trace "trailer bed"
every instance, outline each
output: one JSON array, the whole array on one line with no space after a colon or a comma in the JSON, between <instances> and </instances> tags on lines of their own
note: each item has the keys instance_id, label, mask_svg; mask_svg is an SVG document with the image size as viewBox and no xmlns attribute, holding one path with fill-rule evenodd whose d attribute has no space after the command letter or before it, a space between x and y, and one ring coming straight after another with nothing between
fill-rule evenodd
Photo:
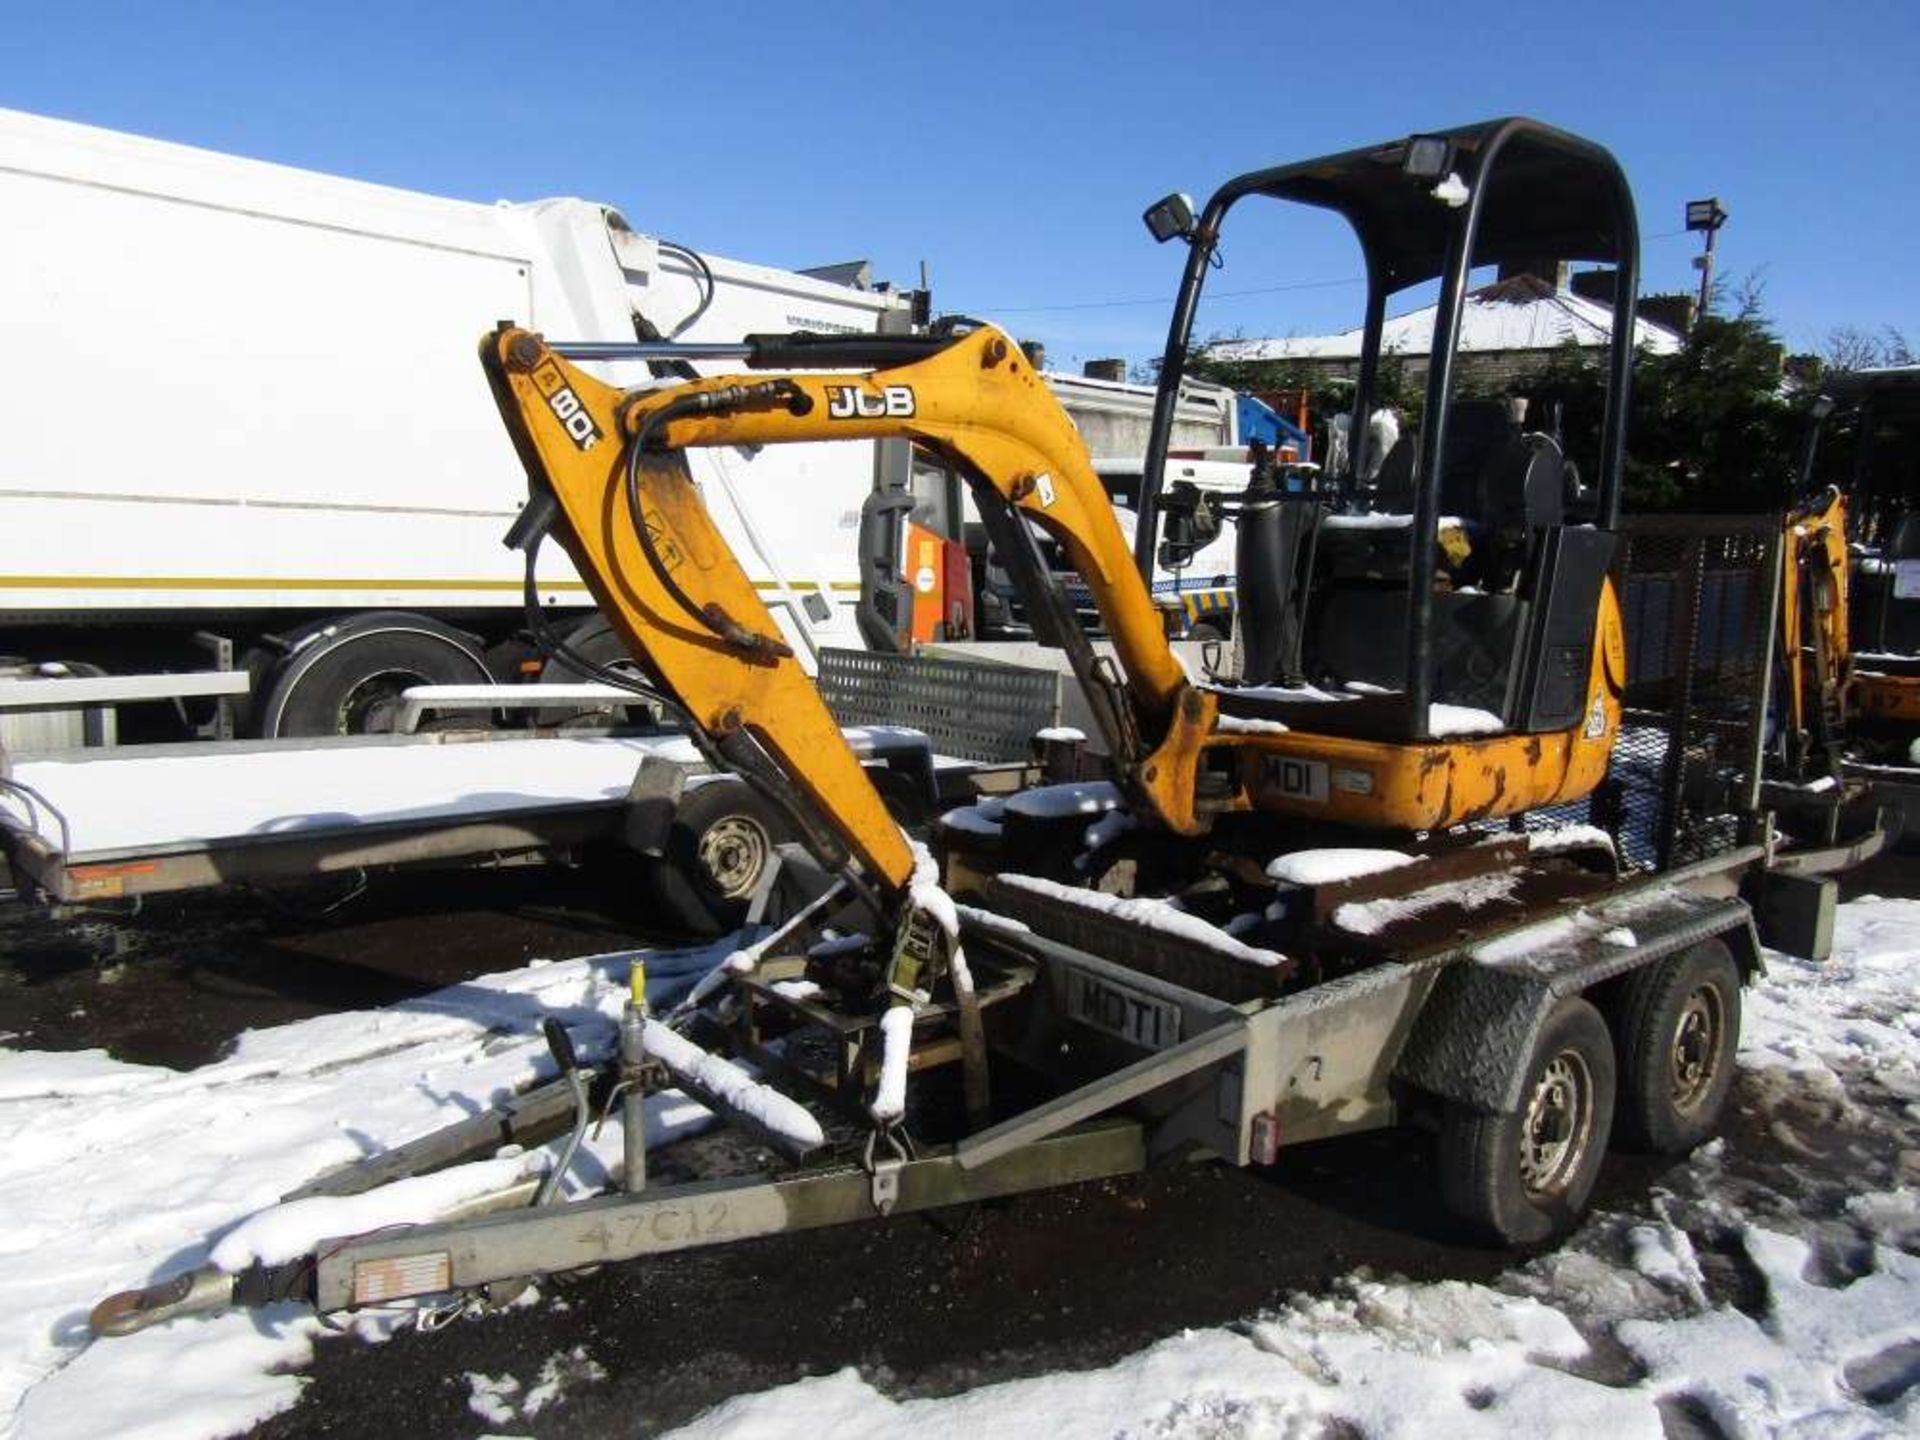
<instances>
[{"instance_id":1,"label":"trailer bed","mask_svg":"<svg viewBox=\"0 0 1920 1440\"><path fill-rule=\"evenodd\" d=\"M700 758L684 737L520 736L505 738L450 733L415 737L358 737L340 742L183 745L30 758L12 761L11 780L32 796L0 788L0 819L19 871L57 900L76 901L176 890L232 881L273 879L419 860L469 858L577 843L615 825L633 775L648 754L698 767Z\"/></svg>"},{"instance_id":2,"label":"trailer bed","mask_svg":"<svg viewBox=\"0 0 1920 1440\"><path fill-rule=\"evenodd\" d=\"M689 786L705 782L707 765L685 736L450 731L423 735L153 746L13 757L0 792L0 842L16 872L58 902L82 902L240 883L283 881L389 865L523 857L619 836L629 789L643 758L652 757L685 767ZM945 791L981 769L977 761L934 754L935 782ZM903 731L850 725L845 733L862 756L879 751Z\"/></svg>"}]
</instances>

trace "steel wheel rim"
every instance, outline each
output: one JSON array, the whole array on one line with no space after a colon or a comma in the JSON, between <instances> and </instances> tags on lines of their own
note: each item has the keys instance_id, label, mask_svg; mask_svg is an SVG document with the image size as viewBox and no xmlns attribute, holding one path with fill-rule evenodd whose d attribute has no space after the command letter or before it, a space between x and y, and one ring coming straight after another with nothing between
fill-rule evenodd
<instances>
[{"instance_id":1,"label":"steel wheel rim","mask_svg":"<svg viewBox=\"0 0 1920 1440\"><path fill-rule=\"evenodd\" d=\"M750 897L766 864L771 847L767 832L755 821L745 816L726 816L707 828L699 838L697 853L702 872L711 888L725 900L738 900Z\"/></svg>"},{"instance_id":2,"label":"steel wheel rim","mask_svg":"<svg viewBox=\"0 0 1920 1440\"><path fill-rule=\"evenodd\" d=\"M1682 1113L1697 1109L1711 1091L1720 1067L1725 1036L1725 1008L1718 986L1703 983L1689 995L1679 1014L1669 1053L1672 1103Z\"/></svg>"},{"instance_id":3,"label":"steel wheel rim","mask_svg":"<svg viewBox=\"0 0 1920 1440\"><path fill-rule=\"evenodd\" d=\"M399 669L389 669L370 673L357 681L343 698L337 710L336 733L344 735L359 734L385 734L394 731L406 688L426 683L426 679L415 672Z\"/></svg>"},{"instance_id":4,"label":"steel wheel rim","mask_svg":"<svg viewBox=\"0 0 1920 1440\"><path fill-rule=\"evenodd\" d=\"M1530 1196L1548 1196L1563 1192L1582 1167L1591 1143L1594 1114L1594 1086L1591 1072L1583 1056L1571 1047L1556 1054L1543 1069L1524 1112L1519 1164L1522 1186Z\"/></svg>"}]
</instances>

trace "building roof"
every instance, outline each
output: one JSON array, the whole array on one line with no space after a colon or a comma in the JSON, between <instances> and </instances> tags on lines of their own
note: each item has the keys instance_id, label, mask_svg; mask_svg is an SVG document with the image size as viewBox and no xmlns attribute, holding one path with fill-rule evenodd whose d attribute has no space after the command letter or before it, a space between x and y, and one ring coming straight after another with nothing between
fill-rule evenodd
<instances>
[{"instance_id":1,"label":"building roof","mask_svg":"<svg viewBox=\"0 0 1920 1440\"><path fill-rule=\"evenodd\" d=\"M1551 350L1570 342L1582 348L1603 348L1610 339L1613 317L1612 308L1556 287L1534 275L1522 274L1469 293L1462 307L1458 348L1459 353ZM1220 360L1316 359L1358 359L1363 331L1358 328L1334 335L1221 341L1207 347L1208 357ZM1438 304L1387 319L1382 332L1382 353L1424 357L1429 351ZM1636 318L1635 343L1655 354L1672 353L1682 342L1667 328Z\"/></svg>"}]
</instances>

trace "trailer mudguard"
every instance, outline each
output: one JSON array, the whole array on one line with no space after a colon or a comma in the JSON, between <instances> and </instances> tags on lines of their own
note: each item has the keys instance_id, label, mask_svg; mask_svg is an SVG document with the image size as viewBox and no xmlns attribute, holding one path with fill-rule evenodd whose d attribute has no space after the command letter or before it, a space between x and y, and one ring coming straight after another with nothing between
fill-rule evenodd
<instances>
[{"instance_id":1,"label":"trailer mudguard","mask_svg":"<svg viewBox=\"0 0 1920 1440\"><path fill-rule=\"evenodd\" d=\"M1394 1078L1440 1097L1490 1113L1510 1113L1518 1108L1527 1067L1541 1026L1557 1001L1714 937L1725 940L1746 979L1760 968L1760 949L1750 909L1742 900L1662 889L1642 898L1530 925L1467 951L1440 975L1394 1067Z\"/></svg>"}]
</instances>

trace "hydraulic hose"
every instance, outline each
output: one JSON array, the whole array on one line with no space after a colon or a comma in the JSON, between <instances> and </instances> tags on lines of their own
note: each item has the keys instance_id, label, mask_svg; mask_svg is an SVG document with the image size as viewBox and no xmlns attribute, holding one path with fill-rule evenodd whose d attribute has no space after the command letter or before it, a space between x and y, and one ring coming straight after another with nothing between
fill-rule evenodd
<instances>
[{"instance_id":1,"label":"hydraulic hose","mask_svg":"<svg viewBox=\"0 0 1920 1440\"><path fill-rule=\"evenodd\" d=\"M647 519L639 481L639 465L643 452L654 446L655 438L667 423L683 416L736 410L760 403L797 405L808 400L790 381L780 380L745 386L729 386L676 399L649 415L628 446L625 461L625 491L630 517L642 553L667 594L693 621L724 642L756 654L791 655L790 649L778 640L749 631L713 606L701 607L681 587L660 554Z\"/></svg>"}]
</instances>

